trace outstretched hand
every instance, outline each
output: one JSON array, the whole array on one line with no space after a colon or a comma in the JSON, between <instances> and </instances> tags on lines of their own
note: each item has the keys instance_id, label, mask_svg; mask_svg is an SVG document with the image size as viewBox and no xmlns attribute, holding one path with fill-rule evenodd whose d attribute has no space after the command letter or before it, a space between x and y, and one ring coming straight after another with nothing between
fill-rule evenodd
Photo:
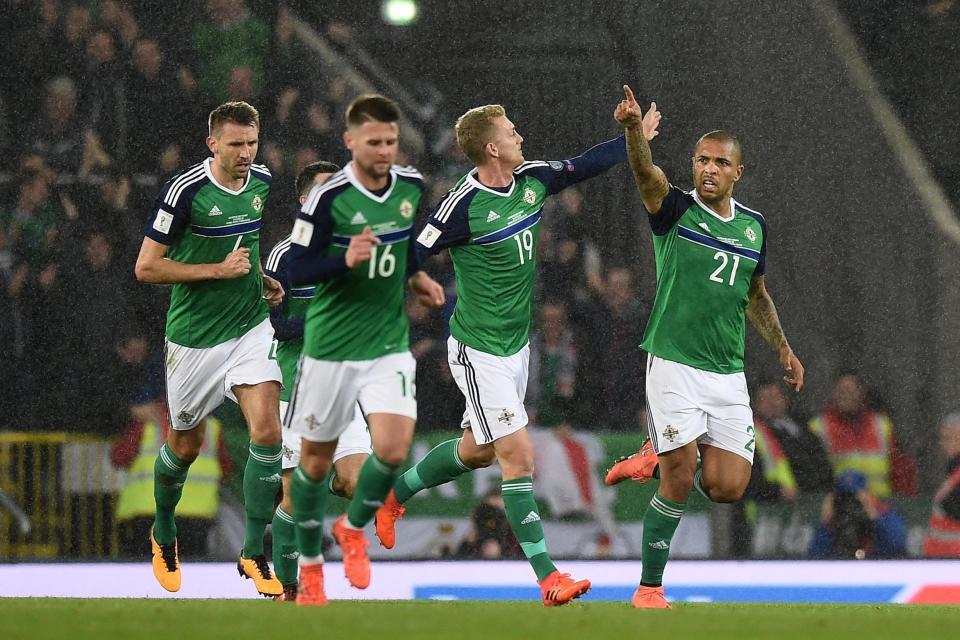
<instances>
[{"instance_id":1,"label":"outstretched hand","mask_svg":"<svg viewBox=\"0 0 960 640\"><path fill-rule=\"evenodd\" d=\"M803 387L805 370L803 366L792 350L789 346L785 346L780 349L779 356L780 363L787 375L782 379L798 393Z\"/></svg>"},{"instance_id":2,"label":"outstretched hand","mask_svg":"<svg viewBox=\"0 0 960 640\"><path fill-rule=\"evenodd\" d=\"M661 115L653 101L645 116L628 84L623 86L625 98L617 106L614 113L614 117L619 124L626 129L633 128L641 128L645 139L649 142L659 134L658 127L661 119Z\"/></svg>"}]
</instances>

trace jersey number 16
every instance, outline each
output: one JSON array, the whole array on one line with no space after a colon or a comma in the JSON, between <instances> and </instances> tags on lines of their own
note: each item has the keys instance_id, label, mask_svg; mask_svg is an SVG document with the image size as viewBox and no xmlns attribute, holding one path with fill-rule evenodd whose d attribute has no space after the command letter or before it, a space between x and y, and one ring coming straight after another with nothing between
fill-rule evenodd
<instances>
[{"instance_id":1,"label":"jersey number 16","mask_svg":"<svg viewBox=\"0 0 960 640\"><path fill-rule=\"evenodd\" d=\"M371 256L369 260L368 278L373 279L378 276L383 278L390 277L394 273L396 266L397 259L391 252L392 245L384 245L378 246L374 245L371 250Z\"/></svg>"}]
</instances>

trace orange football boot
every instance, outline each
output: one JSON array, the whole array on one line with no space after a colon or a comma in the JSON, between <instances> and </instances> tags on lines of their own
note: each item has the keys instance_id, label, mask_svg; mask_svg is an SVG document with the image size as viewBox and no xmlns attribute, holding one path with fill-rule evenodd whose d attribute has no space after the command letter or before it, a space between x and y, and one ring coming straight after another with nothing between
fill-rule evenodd
<instances>
[{"instance_id":1,"label":"orange football boot","mask_svg":"<svg viewBox=\"0 0 960 640\"><path fill-rule=\"evenodd\" d=\"M171 592L177 592L181 586L181 576L178 552L178 545L176 539L170 544L159 544L155 539L151 527L150 537L152 552L152 565L154 576L163 588Z\"/></svg>"},{"instance_id":2,"label":"orange football boot","mask_svg":"<svg viewBox=\"0 0 960 640\"><path fill-rule=\"evenodd\" d=\"M371 573L370 562L366 551L368 543L363 531L350 528L345 525L347 515L343 515L334 523L332 531L334 537L343 550L343 565L345 575L352 586L359 589L364 589L369 586Z\"/></svg>"},{"instance_id":3,"label":"orange football boot","mask_svg":"<svg viewBox=\"0 0 960 640\"><path fill-rule=\"evenodd\" d=\"M558 571L554 571L540 582L542 601L545 606L561 606L587 593L591 587L590 580L575 580L567 573L562 574Z\"/></svg>"},{"instance_id":4,"label":"orange football boot","mask_svg":"<svg viewBox=\"0 0 960 640\"><path fill-rule=\"evenodd\" d=\"M634 480L642 484L653 478L653 474L659 462L657 454L653 450L652 442L648 439L642 446L638 452L629 456L619 458L608 471L604 480L605 484L611 486L628 479Z\"/></svg>"},{"instance_id":5,"label":"orange football boot","mask_svg":"<svg viewBox=\"0 0 960 640\"><path fill-rule=\"evenodd\" d=\"M325 606L329 603L324 590L323 563L301 565L300 572L299 586L295 588L296 592L295 600L298 606Z\"/></svg>"},{"instance_id":6,"label":"orange football boot","mask_svg":"<svg viewBox=\"0 0 960 640\"><path fill-rule=\"evenodd\" d=\"M640 585L632 596L631 603L634 608L665 609L671 609L670 605L666 600L664 594L664 590L662 586L656 587L651 587Z\"/></svg>"},{"instance_id":7,"label":"orange football boot","mask_svg":"<svg viewBox=\"0 0 960 640\"><path fill-rule=\"evenodd\" d=\"M402 519L406 508L396 499L394 491L391 489L384 504L377 511L375 517L375 522L376 534L380 541L382 546L388 549L392 549L396 541L396 532L395 527L398 520Z\"/></svg>"}]
</instances>

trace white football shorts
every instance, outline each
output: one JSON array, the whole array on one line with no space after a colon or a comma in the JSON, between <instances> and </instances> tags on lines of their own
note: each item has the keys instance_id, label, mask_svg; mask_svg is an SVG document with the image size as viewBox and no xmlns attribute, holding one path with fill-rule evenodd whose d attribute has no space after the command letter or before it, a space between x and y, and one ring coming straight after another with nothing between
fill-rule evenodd
<instances>
[{"instance_id":1,"label":"white football shorts","mask_svg":"<svg viewBox=\"0 0 960 640\"><path fill-rule=\"evenodd\" d=\"M752 463L755 443L753 416L744 372L725 374L706 371L668 360L648 354L646 385L648 431L655 451L659 454L674 450L694 441L736 453Z\"/></svg>"},{"instance_id":2,"label":"white football shorts","mask_svg":"<svg viewBox=\"0 0 960 640\"><path fill-rule=\"evenodd\" d=\"M416 363L411 353L407 351L383 356L372 360L354 361L330 361L313 359L305 355L301 357L297 378L284 425L307 440L315 442L329 442L338 438L351 425L358 401L365 416L379 413L394 414L416 419L415 379Z\"/></svg>"},{"instance_id":3,"label":"white football shorts","mask_svg":"<svg viewBox=\"0 0 960 640\"><path fill-rule=\"evenodd\" d=\"M338 443L333 456L334 463L347 456L357 454L368 454L372 452L370 436L367 425L359 406L355 404L355 410L353 418L345 430L338 438ZM301 444L301 436L285 426L282 429L282 467L284 471L296 468L300 462ZM280 405L280 414L286 424L285 417L289 403L281 400Z\"/></svg>"},{"instance_id":4,"label":"white football shorts","mask_svg":"<svg viewBox=\"0 0 960 640\"><path fill-rule=\"evenodd\" d=\"M461 426L465 429L471 428L477 444L487 444L518 431L527 425L528 418L524 405L528 377L529 357L529 343L518 352L509 356L497 356L474 349L460 342L452 336L447 341L449 366L453 377L466 399L466 408Z\"/></svg>"},{"instance_id":5,"label":"white football shorts","mask_svg":"<svg viewBox=\"0 0 960 640\"><path fill-rule=\"evenodd\" d=\"M282 385L282 374L275 358L271 358L274 331L268 318L243 335L212 347L199 349L178 345L167 340L165 348L167 400L173 428L177 430L190 430L220 405L226 397L237 402L233 390L234 385L253 385L274 380Z\"/></svg>"}]
</instances>

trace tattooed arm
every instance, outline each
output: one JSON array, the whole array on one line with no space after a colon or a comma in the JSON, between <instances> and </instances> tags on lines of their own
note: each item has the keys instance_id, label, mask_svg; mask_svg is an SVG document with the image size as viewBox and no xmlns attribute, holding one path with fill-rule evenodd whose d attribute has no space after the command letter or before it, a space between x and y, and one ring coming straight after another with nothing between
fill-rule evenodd
<instances>
[{"instance_id":1,"label":"tattooed arm","mask_svg":"<svg viewBox=\"0 0 960 640\"><path fill-rule=\"evenodd\" d=\"M651 215L656 215L669 192L669 182L662 170L653 163L649 140L656 136L660 115L656 108L656 103L652 103L648 114L644 115L630 88L624 84L625 99L619 103L614 114L615 119L625 130L627 154L631 169L645 207Z\"/></svg>"},{"instance_id":2,"label":"tattooed arm","mask_svg":"<svg viewBox=\"0 0 960 640\"><path fill-rule=\"evenodd\" d=\"M785 336L773 301L769 293L766 289L764 275L752 279L748 295L749 299L747 310L747 316L753 325L768 344L778 351L780 362L787 374L784 378L785 382L794 388L798 392L802 389L804 381L804 370L803 366L795 355Z\"/></svg>"}]
</instances>

